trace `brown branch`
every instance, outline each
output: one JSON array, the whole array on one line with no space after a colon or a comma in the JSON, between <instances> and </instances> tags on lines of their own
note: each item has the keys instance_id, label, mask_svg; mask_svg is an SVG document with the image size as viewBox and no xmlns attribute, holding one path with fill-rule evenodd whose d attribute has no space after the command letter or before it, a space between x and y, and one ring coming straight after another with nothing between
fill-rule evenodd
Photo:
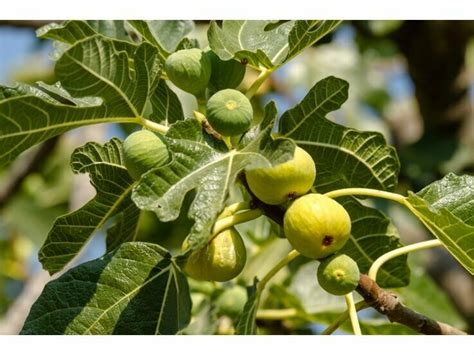
<instances>
[{"instance_id":1,"label":"brown branch","mask_svg":"<svg viewBox=\"0 0 474 355\"><path fill-rule=\"evenodd\" d=\"M379 287L376 283L365 274L361 274L357 291L363 296L364 300L380 313L386 315L391 322L396 322L407 326L422 334L431 335L466 335L466 333L447 324L434 320L411 309L403 305L395 294L386 291Z\"/></svg>"},{"instance_id":2,"label":"brown branch","mask_svg":"<svg viewBox=\"0 0 474 355\"><path fill-rule=\"evenodd\" d=\"M59 137L55 137L41 144L36 151L29 156L27 156L16 165L12 169L6 181L0 189L0 211L17 192L20 188L22 183L27 176L39 170L49 155L54 149Z\"/></svg>"}]
</instances>

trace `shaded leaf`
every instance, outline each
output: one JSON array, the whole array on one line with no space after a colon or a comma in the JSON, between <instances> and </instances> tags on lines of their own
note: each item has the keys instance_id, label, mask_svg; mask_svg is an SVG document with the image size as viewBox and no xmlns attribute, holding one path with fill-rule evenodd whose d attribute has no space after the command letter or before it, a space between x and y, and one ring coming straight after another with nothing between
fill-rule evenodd
<instances>
[{"instance_id":1,"label":"shaded leaf","mask_svg":"<svg viewBox=\"0 0 474 355\"><path fill-rule=\"evenodd\" d=\"M80 209L56 219L39 253L39 259L45 269L52 273L59 271L80 252L91 236L103 227L104 223L110 218L122 212L121 217L111 229L108 239L109 251L111 246L116 247L120 242L133 237L138 218L138 210L131 200L131 194L133 182L126 169L123 165L123 159L121 149L121 142L117 139L113 139L103 146L96 143L89 143L82 147L75 150L72 156L71 165L75 173L89 173L91 181L97 192L96 196ZM128 218L125 225L122 219Z\"/></svg>"},{"instance_id":2,"label":"shaded leaf","mask_svg":"<svg viewBox=\"0 0 474 355\"><path fill-rule=\"evenodd\" d=\"M33 306L20 334L141 334L175 334L190 322L191 303L187 281L167 252L156 244L134 242L121 245L119 249L100 258L83 264L70 270L57 279L48 283L43 292Z\"/></svg>"},{"instance_id":3,"label":"shaded leaf","mask_svg":"<svg viewBox=\"0 0 474 355\"><path fill-rule=\"evenodd\" d=\"M161 122L167 126L179 120L184 120L184 115L181 103L178 98L176 94L172 91L164 80L159 80L158 84L154 92L150 97L150 101L152 108L152 112L150 115L151 119L156 122Z\"/></svg>"},{"instance_id":4,"label":"shaded leaf","mask_svg":"<svg viewBox=\"0 0 474 355\"><path fill-rule=\"evenodd\" d=\"M347 100L349 84L345 81L334 77L328 77L315 84L303 100L298 105L284 113L280 120L279 129L282 136L294 139L297 144L311 154L316 164L317 176L315 183L318 192L325 192L341 188L354 187L365 187L383 190L393 190L397 183L397 178L399 170L399 161L395 149L387 145L386 141L380 133L372 132L364 132L342 126L330 121L325 117L327 113L338 109Z\"/></svg>"},{"instance_id":5,"label":"shaded leaf","mask_svg":"<svg viewBox=\"0 0 474 355\"><path fill-rule=\"evenodd\" d=\"M160 60L164 62L170 53L174 52L180 44L184 37L194 29L194 25L193 21L187 20L165 20L159 21L131 20L127 22L141 35L143 40L147 41L158 48Z\"/></svg>"}]
</instances>

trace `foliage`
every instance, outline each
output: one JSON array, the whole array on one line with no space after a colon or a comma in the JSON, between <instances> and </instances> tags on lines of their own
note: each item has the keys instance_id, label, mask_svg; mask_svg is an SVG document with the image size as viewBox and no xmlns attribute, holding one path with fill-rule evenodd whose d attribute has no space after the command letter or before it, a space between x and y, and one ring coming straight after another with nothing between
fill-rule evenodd
<instances>
[{"instance_id":1,"label":"foliage","mask_svg":"<svg viewBox=\"0 0 474 355\"><path fill-rule=\"evenodd\" d=\"M474 177L450 175L407 197L395 194L400 166L397 154L380 133L361 131L334 123L326 115L340 108L348 98L349 82L333 76L326 77L315 84L299 104L279 115L273 102L267 103L260 118L255 111L253 126L240 137L221 137L206 120L205 97L198 93L195 117L186 117L165 66L167 59L180 50L200 47L195 39L187 37L195 27L191 21L135 21L71 21L46 26L38 31L39 38L54 40L55 76L58 81L54 86L41 83L0 88L0 167L9 164L30 147L81 126L105 123L128 123L160 133L170 155L170 161L164 165L152 167L135 182L125 167L122 140L114 138L103 144L90 142L76 149L70 158L74 174L87 174L97 194L82 207L55 220L38 255L43 268L52 274L63 271L62 275L48 284L32 308L22 330L22 334L162 334L225 333L213 305L226 288L247 282L247 300L240 314L231 321L231 333L258 334L256 319L262 306L269 305L296 310L297 321L329 323L345 307L339 298L324 293L316 282L315 263L291 251L278 224L288 205L270 206L259 200L249 190L243 174L248 170L270 168L292 160L296 147L302 147L314 160L317 176L311 189L319 194L332 194L351 218L351 234L340 251L353 259L364 274L379 257L402 246L398 233L388 216L351 195L388 198L409 208L467 271L474 274ZM266 79L275 71L336 28L340 21L223 21L221 25L212 21L207 32L210 50L223 61L232 60L242 63L257 79L243 91L256 109L260 104L253 96ZM250 260L240 277L228 284L213 285L188 279L182 270L189 256L205 247L219 232L242 222L249 222L260 235L244 234ZM184 215L190 223L185 225L186 248L180 248L181 240L174 240L175 247L163 247L168 232L142 242L141 222L148 211L156 215L161 226ZM377 282L383 287L400 289L400 293L410 299L410 273L406 255L401 255L382 265ZM79 256L91 238L102 230L107 230L107 251L103 257L72 267L68 264ZM362 324L363 332L378 334L408 332L404 328L365 320ZM444 319L459 320L451 314L443 314ZM448 302L437 296L440 305Z\"/></svg>"}]
</instances>

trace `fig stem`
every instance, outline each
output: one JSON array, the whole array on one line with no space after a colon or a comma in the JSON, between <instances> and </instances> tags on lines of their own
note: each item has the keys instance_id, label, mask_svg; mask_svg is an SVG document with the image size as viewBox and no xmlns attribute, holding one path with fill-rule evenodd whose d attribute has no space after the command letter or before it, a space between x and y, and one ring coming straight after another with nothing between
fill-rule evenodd
<instances>
[{"instance_id":1,"label":"fig stem","mask_svg":"<svg viewBox=\"0 0 474 355\"><path fill-rule=\"evenodd\" d=\"M254 209L246 211L227 217L223 218L217 221L216 220L212 234L213 237L225 230L234 226L234 225L250 221L259 217L263 215L263 211L260 209Z\"/></svg>"},{"instance_id":2,"label":"fig stem","mask_svg":"<svg viewBox=\"0 0 474 355\"><path fill-rule=\"evenodd\" d=\"M246 96L249 100L253 97L260 87L264 82L271 74L274 71L270 69L263 69L257 78L252 84L245 94Z\"/></svg>"},{"instance_id":3,"label":"fig stem","mask_svg":"<svg viewBox=\"0 0 474 355\"><path fill-rule=\"evenodd\" d=\"M344 296L345 298L346 303L354 334L355 335L362 335L359 322L358 320L357 311L354 301L352 291Z\"/></svg>"},{"instance_id":4,"label":"fig stem","mask_svg":"<svg viewBox=\"0 0 474 355\"><path fill-rule=\"evenodd\" d=\"M291 251L281 260L266 274L258 284L257 288L257 292L260 293L263 291L266 285L271 279L274 276L285 266L293 260L298 256L300 255L300 253L294 249Z\"/></svg>"},{"instance_id":5,"label":"fig stem","mask_svg":"<svg viewBox=\"0 0 474 355\"><path fill-rule=\"evenodd\" d=\"M362 188L343 188L345 189L340 189L328 192L324 195L331 198L335 198L344 196L357 195L361 195L373 197L382 198L394 201L406 206L406 197L402 195L395 193L388 192L374 189Z\"/></svg>"},{"instance_id":6,"label":"fig stem","mask_svg":"<svg viewBox=\"0 0 474 355\"><path fill-rule=\"evenodd\" d=\"M348 310L342 313L341 313L339 317L322 332L321 335L329 335L331 334L339 328L349 317L349 312ZM363 300L355 304L355 308L357 312L358 311L367 308L371 306L368 304Z\"/></svg>"},{"instance_id":7,"label":"fig stem","mask_svg":"<svg viewBox=\"0 0 474 355\"><path fill-rule=\"evenodd\" d=\"M375 261L371 266L368 273L368 277L375 281L379 270L386 262L394 258L411 252L442 246L443 244L440 240L436 239L416 243L393 250L382 255L377 259Z\"/></svg>"},{"instance_id":8,"label":"fig stem","mask_svg":"<svg viewBox=\"0 0 474 355\"><path fill-rule=\"evenodd\" d=\"M218 219L223 219L223 218L231 216L238 212L243 210L247 210L251 209L251 202L249 201L244 201L240 202L234 203L224 208L224 209L219 216Z\"/></svg>"},{"instance_id":9,"label":"fig stem","mask_svg":"<svg viewBox=\"0 0 474 355\"><path fill-rule=\"evenodd\" d=\"M142 125L144 127L151 130L159 133L166 134L168 130L168 127L157 123L146 119L142 117L141 116L138 123Z\"/></svg>"}]
</instances>

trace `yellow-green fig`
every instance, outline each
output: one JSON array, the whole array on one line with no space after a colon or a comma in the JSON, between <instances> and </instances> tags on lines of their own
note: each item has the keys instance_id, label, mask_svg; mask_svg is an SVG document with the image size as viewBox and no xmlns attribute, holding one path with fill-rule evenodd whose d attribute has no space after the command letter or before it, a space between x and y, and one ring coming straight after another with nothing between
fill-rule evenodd
<instances>
[{"instance_id":1,"label":"yellow-green fig","mask_svg":"<svg viewBox=\"0 0 474 355\"><path fill-rule=\"evenodd\" d=\"M133 180L139 180L142 174L156 167L166 164L169 160L169 153L167 147L163 141L159 138L157 134L147 130L140 130L128 136L123 143L124 164Z\"/></svg>"},{"instance_id":2,"label":"yellow-green fig","mask_svg":"<svg viewBox=\"0 0 474 355\"><path fill-rule=\"evenodd\" d=\"M287 210L284 217L284 233L291 245L299 252L303 255L315 259L320 259L332 254L341 249L350 237L351 227L351 220L347 211L336 201L323 195L311 193L296 199Z\"/></svg>"},{"instance_id":3,"label":"yellow-green fig","mask_svg":"<svg viewBox=\"0 0 474 355\"><path fill-rule=\"evenodd\" d=\"M342 254L340 255L334 255L322 260L318 268L317 273L318 282L323 289L329 293L335 295L344 295L350 293L357 287L360 276L360 272L357 263L347 255Z\"/></svg>"},{"instance_id":4,"label":"yellow-green fig","mask_svg":"<svg viewBox=\"0 0 474 355\"><path fill-rule=\"evenodd\" d=\"M278 165L268 168L261 168L246 171L246 178L250 189L255 196L266 204L275 205L281 204L291 199L302 195L308 192L312 186L316 177L316 166L311 156L302 148L296 146L293 159Z\"/></svg>"},{"instance_id":5,"label":"yellow-green fig","mask_svg":"<svg viewBox=\"0 0 474 355\"><path fill-rule=\"evenodd\" d=\"M246 249L241 236L234 228L230 228L221 232L216 236L203 248L192 253L189 257L184 268L185 272L191 277L197 280L208 281L217 281L222 282L230 280L234 278L240 274L244 267L246 262Z\"/></svg>"},{"instance_id":6,"label":"yellow-green fig","mask_svg":"<svg viewBox=\"0 0 474 355\"><path fill-rule=\"evenodd\" d=\"M211 61L208 55L198 48L180 50L172 54L166 59L165 66L165 70L171 82L181 89L194 95L198 95L202 94L208 85L211 74Z\"/></svg>"}]
</instances>

